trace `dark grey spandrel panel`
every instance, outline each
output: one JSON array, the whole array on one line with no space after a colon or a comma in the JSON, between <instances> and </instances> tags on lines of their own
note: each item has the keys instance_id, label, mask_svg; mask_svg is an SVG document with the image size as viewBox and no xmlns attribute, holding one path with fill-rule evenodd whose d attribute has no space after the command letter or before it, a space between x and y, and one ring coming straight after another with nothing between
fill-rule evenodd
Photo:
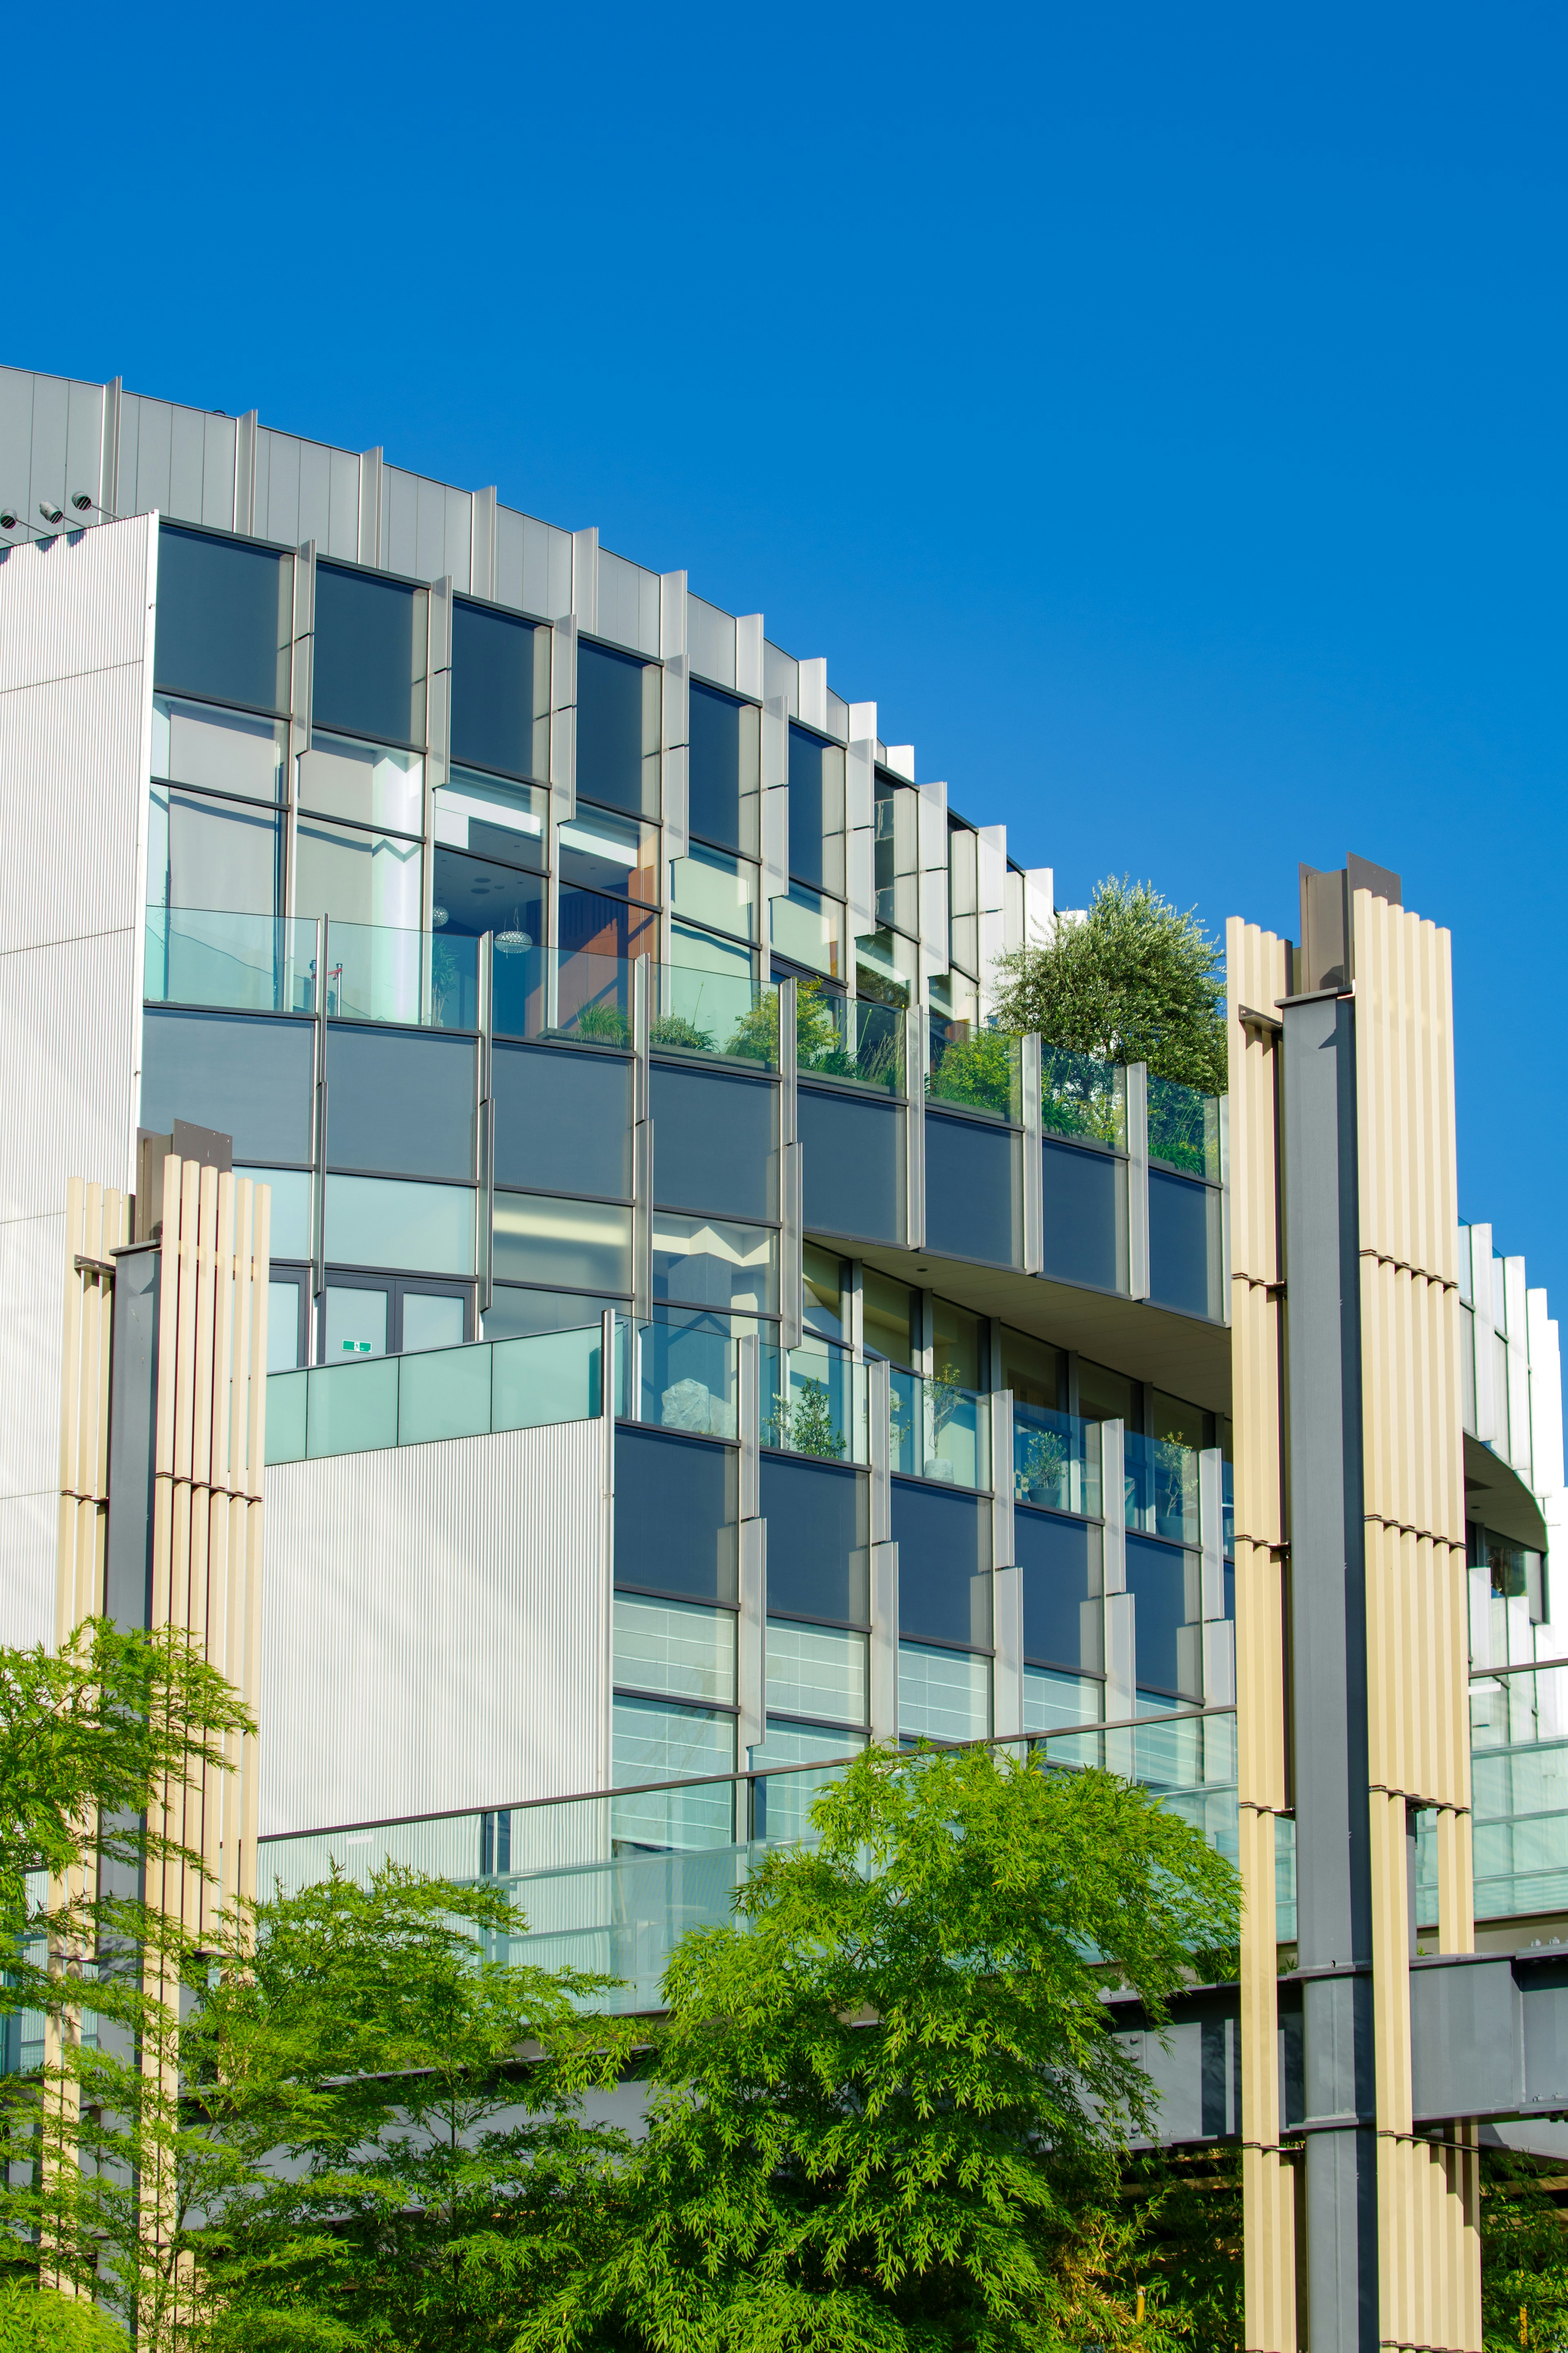
<instances>
[{"instance_id":1,"label":"dark grey spandrel panel","mask_svg":"<svg viewBox=\"0 0 1568 2353\"><path fill-rule=\"evenodd\" d=\"M534 686L534 632L531 625L458 599L453 608L452 696L452 758L520 776L531 775Z\"/></svg>"},{"instance_id":2,"label":"dark grey spandrel panel","mask_svg":"<svg viewBox=\"0 0 1568 2353\"><path fill-rule=\"evenodd\" d=\"M711 1602L733 1602L736 1589L736 1451L719 1442L621 1426L615 1433L616 1493L614 1564L615 1583Z\"/></svg>"},{"instance_id":3,"label":"dark grey spandrel panel","mask_svg":"<svg viewBox=\"0 0 1568 2353\"><path fill-rule=\"evenodd\" d=\"M655 1065L650 1075L655 1153L654 1194L658 1207L749 1219L768 1219L776 1215L776 1090L770 1082Z\"/></svg>"},{"instance_id":4,"label":"dark grey spandrel panel","mask_svg":"<svg viewBox=\"0 0 1568 2353\"><path fill-rule=\"evenodd\" d=\"M804 1223L808 1231L901 1244L904 1231L900 1115L892 1106L802 1088L798 1094L797 1124L803 1149Z\"/></svg>"},{"instance_id":5,"label":"dark grey spandrel panel","mask_svg":"<svg viewBox=\"0 0 1568 2353\"><path fill-rule=\"evenodd\" d=\"M788 767L789 870L792 875L820 889L823 882L823 818L824 815L823 757L825 747L820 739L791 724L788 733Z\"/></svg>"},{"instance_id":6,"label":"dark grey spandrel panel","mask_svg":"<svg viewBox=\"0 0 1568 2353\"><path fill-rule=\"evenodd\" d=\"M1198 1643L1184 1637L1198 1620L1198 1556L1170 1545L1129 1534L1126 1538L1126 1588L1135 1598L1135 1679L1139 1686L1197 1700L1201 1697Z\"/></svg>"},{"instance_id":7,"label":"dark grey spandrel panel","mask_svg":"<svg viewBox=\"0 0 1568 2353\"><path fill-rule=\"evenodd\" d=\"M215 1013L163 1013L149 1008L144 1016L141 1125L169 1134L176 1116L232 1135L236 1160L260 1166L311 1160L313 1099L313 1028L310 1023Z\"/></svg>"},{"instance_id":8,"label":"dark grey spandrel panel","mask_svg":"<svg viewBox=\"0 0 1568 2353\"><path fill-rule=\"evenodd\" d=\"M332 1024L327 1036L328 1160L334 1167L401 1176L464 1179L473 1176L477 1048L469 1039L395 1029L362 1029Z\"/></svg>"},{"instance_id":9,"label":"dark grey spandrel panel","mask_svg":"<svg viewBox=\"0 0 1568 2353\"><path fill-rule=\"evenodd\" d=\"M1043 1144L1044 1233L1044 1272L1058 1280L1110 1290L1117 1288L1120 1164L1114 1155L1087 1147L1047 1141Z\"/></svg>"},{"instance_id":10,"label":"dark grey spandrel panel","mask_svg":"<svg viewBox=\"0 0 1568 2353\"><path fill-rule=\"evenodd\" d=\"M580 642L577 654L576 791L580 797L636 814L642 807L643 715L642 664L598 646Z\"/></svg>"},{"instance_id":11,"label":"dark grey spandrel panel","mask_svg":"<svg viewBox=\"0 0 1568 2353\"><path fill-rule=\"evenodd\" d=\"M1098 1625L1101 1586L1100 1530L1089 1524L1018 1505L1015 1512L1015 1547L1022 1578L1025 1657L1034 1663L1099 1671L1103 1662Z\"/></svg>"},{"instance_id":12,"label":"dark grey spandrel panel","mask_svg":"<svg viewBox=\"0 0 1568 2353\"><path fill-rule=\"evenodd\" d=\"M414 626L417 607L416 592L397 583L331 566L317 565L313 667L313 717L316 723L395 743L411 741L414 679L424 664L415 660Z\"/></svg>"},{"instance_id":13,"label":"dark grey spandrel panel","mask_svg":"<svg viewBox=\"0 0 1568 2353\"><path fill-rule=\"evenodd\" d=\"M891 1535L899 1546L900 1632L910 1638L985 1647L992 1641L989 1500L928 1482L892 1482Z\"/></svg>"},{"instance_id":14,"label":"dark grey spandrel panel","mask_svg":"<svg viewBox=\"0 0 1568 2353\"><path fill-rule=\"evenodd\" d=\"M1002 1265L1021 1263L1021 1238L1017 1210L1018 1144L1012 1131L974 1121L933 1115L928 1109L925 1124L926 1187L926 1248L942 1255L980 1260Z\"/></svg>"},{"instance_id":15,"label":"dark grey spandrel panel","mask_svg":"<svg viewBox=\"0 0 1568 2353\"><path fill-rule=\"evenodd\" d=\"M1157 1303L1199 1317L1210 1314L1210 1189L1205 1186L1163 1171L1151 1170L1149 1177L1149 1215L1151 1298Z\"/></svg>"},{"instance_id":16,"label":"dark grey spandrel panel","mask_svg":"<svg viewBox=\"0 0 1568 2353\"><path fill-rule=\"evenodd\" d=\"M689 825L692 835L734 852L740 851L741 705L733 698L692 681L689 691Z\"/></svg>"},{"instance_id":17,"label":"dark grey spandrel panel","mask_svg":"<svg viewBox=\"0 0 1568 2353\"><path fill-rule=\"evenodd\" d=\"M868 1622L868 1478L849 1467L764 1452L760 1466L761 1511L767 1523L767 1605L770 1611L831 1621Z\"/></svg>"},{"instance_id":18,"label":"dark grey spandrel panel","mask_svg":"<svg viewBox=\"0 0 1568 2353\"><path fill-rule=\"evenodd\" d=\"M267 550L165 526L160 533L153 673L158 686L269 710L278 707L281 557Z\"/></svg>"},{"instance_id":19,"label":"dark grey spandrel panel","mask_svg":"<svg viewBox=\"0 0 1568 2353\"><path fill-rule=\"evenodd\" d=\"M496 1180L500 1185L550 1192L626 1198L630 1193L631 1063L612 1056L581 1054L562 1049L497 1045L493 1050L492 1084L495 1105Z\"/></svg>"}]
</instances>

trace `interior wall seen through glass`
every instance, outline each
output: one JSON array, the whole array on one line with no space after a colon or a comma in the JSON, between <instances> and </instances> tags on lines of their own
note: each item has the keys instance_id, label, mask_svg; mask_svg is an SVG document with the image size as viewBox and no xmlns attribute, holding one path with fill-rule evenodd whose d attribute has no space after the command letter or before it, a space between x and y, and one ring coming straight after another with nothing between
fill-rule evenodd
<instances>
[{"instance_id":1,"label":"interior wall seen through glass","mask_svg":"<svg viewBox=\"0 0 1568 2353\"><path fill-rule=\"evenodd\" d=\"M216 910L268 917L277 913L280 902L282 834L279 816L240 804L154 786L149 795L147 892L149 905L182 909Z\"/></svg>"},{"instance_id":2,"label":"interior wall seen through glass","mask_svg":"<svg viewBox=\"0 0 1568 2353\"><path fill-rule=\"evenodd\" d=\"M318 562L316 569L312 678L312 723L388 743L421 746L424 741L427 593L368 573Z\"/></svg>"},{"instance_id":3,"label":"interior wall seen through glass","mask_svg":"<svg viewBox=\"0 0 1568 2353\"><path fill-rule=\"evenodd\" d=\"M869 1266L862 1270L862 1345L902 1367L912 1367L917 1342L918 1294L910 1287Z\"/></svg>"},{"instance_id":4,"label":"interior wall seen through glass","mask_svg":"<svg viewBox=\"0 0 1568 2353\"><path fill-rule=\"evenodd\" d=\"M494 1201L492 1271L496 1280L547 1286L561 1285L599 1293L626 1293L631 1290L631 1210L609 1203L570 1200L498 1190Z\"/></svg>"},{"instance_id":5,"label":"interior wall seen through glass","mask_svg":"<svg viewBox=\"0 0 1568 2353\"><path fill-rule=\"evenodd\" d=\"M597 1323L606 1308L624 1314L626 1303L623 1300L497 1283L494 1287L491 1304L483 1314L483 1338L489 1340L586 1328Z\"/></svg>"},{"instance_id":6,"label":"interior wall seen through glass","mask_svg":"<svg viewBox=\"0 0 1568 2353\"><path fill-rule=\"evenodd\" d=\"M837 1253L811 1241L803 1244L803 1321L806 1329L834 1341L844 1339L843 1262Z\"/></svg>"},{"instance_id":7,"label":"interior wall seen through glass","mask_svg":"<svg viewBox=\"0 0 1568 2353\"><path fill-rule=\"evenodd\" d=\"M1078 1365L1078 1410L1082 1419L1096 1420L1121 1419L1128 1429L1141 1430L1139 1385L1126 1376L1080 1356Z\"/></svg>"},{"instance_id":8,"label":"interior wall seen through glass","mask_svg":"<svg viewBox=\"0 0 1568 2353\"><path fill-rule=\"evenodd\" d=\"M616 1056L571 1052L561 1048L495 1045L491 1064L496 1181L506 1187L626 1199L630 1196L631 1062Z\"/></svg>"},{"instance_id":9,"label":"interior wall seen through glass","mask_svg":"<svg viewBox=\"0 0 1568 2353\"><path fill-rule=\"evenodd\" d=\"M297 917L328 916L345 922L415 931L422 929L422 849L419 842L301 815L297 820L294 908Z\"/></svg>"},{"instance_id":10,"label":"interior wall seen through glass","mask_svg":"<svg viewBox=\"0 0 1568 2353\"><path fill-rule=\"evenodd\" d=\"M301 807L313 813L418 837L424 828L424 763L420 754L335 735L313 729L310 745L299 761L299 796Z\"/></svg>"},{"instance_id":11,"label":"interior wall seen through glass","mask_svg":"<svg viewBox=\"0 0 1568 2353\"><path fill-rule=\"evenodd\" d=\"M1016 1402L1054 1410L1066 1410L1066 1352L1041 1339L1003 1326L1000 1335L1000 1375L1002 1387L1011 1390Z\"/></svg>"},{"instance_id":12,"label":"interior wall seen through glass","mask_svg":"<svg viewBox=\"0 0 1568 2353\"><path fill-rule=\"evenodd\" d=\"M279 800L288 733L287 723L231 711L159 693L153 697L151 747L152 777L205 791L269 802Z\"/></svg>"},{"instance_id":13,"label":"interior wall seen through glass","mask_svg":"<svg viewBox=\"0 0 1568 2353\"><path fill-rule=\"evenodd\" d=\"M477 1047L468 1038L388 1026L363 1028L335 1021L327 1025L327 1164L336 1169L459 1179L474 1175Z\"/></svg>"},{"instance_id":14,"label":"interior wall seen through glass","mask_svg":"<svg viewBox=\"0 0 1568 2353\"><path fill-rule=\"evenodd\" d=\"M265 711L286 712L289 708L292 628L293 557L239 541L217 538L164 524L160 527L153 672L157 685Z\"/></svg>"},{"instance_id":15,"label":"interior wall seen through glass","mask_svg":"<svg viewBox=\"0 0 1568 2353\"><path fill-rule=\"evenodd\" d=\"M449 767L447 783L434 793L434 837L437 844L533 871L542 871L545 866L545 828L548 818L548 794L545 787L507 782L455 765Z\"/></svg>"},{"instance_id":16,"label":"interior wall seen through glass","mask_svg":"<svg viewBox=\"0 0 1568 2353\"><path fill-rule=\"evenodd\" d=\"M559 890L557 944L563 955L628 960L644 954L657 957L658 919L656 912L642 905L562 882Z\"/></svg>"},{"instance_id":17,"label":"interior wall seen through glass","mask_svg":"<svg viewBox=\"0 0 1568 2353\"><path fill-rule=\"evenodd\" d=\"M579 805L573 818L563 823L558 829L559 865L563 881L607 896L628 898L646 904L658 904L658 828L649 824Z\"/></svg>"},{"instance_id":18,"label":"interior wall seen through glass","mask_svg":"<svg viewBox=\"0 0 1568 2353\"><path fill-rule=\"evenodd\" d=\"M950 1301L933 1296L931 1306L931 1366L934 1375L973 1391L985 1386L982 1356L984 1335L983 1318Z\"/></svg>"},{"instance_id":19,"label":"interior wall seen through glass","mask_svg":"<svg viewBox=\"0 0 1568 2353\"><path fill-rule=\"evenodd\" d=\"M634 815L657 816L658 806L658 769L662 675L658 666L646 664L605 648L580 640L577 650L576 790L581 797Z\"/></svg>"},{"instance_id":20,"label":"interior wall seen through glass","mask_svg":"<svg viewBox=\"0 0 1568 2353\"><path fill-rule=\"evenodd\" d=\"M756 707L692 680L689 691L689 826L693 837L736 853L756 854L760 773L760 712Z\"/></svg>"},{"instance_id":21,"label":"interior wall seen through glass","mask_svg":"<svg viewBox=\"0 0 1568 2353\"><path fill-rule=\"evenodd\" d=\"M1151 1393L1152 1433L1156 1440L1168 1440L1194 1450L1201 1450L1214 1443L1214 1418L1197 1407L1156 1389Z\"/></svg>"},{"instance_id":22,"label":"interior wall seen through glass","mask_svg":"<svg viewBox=\"0 0 1568 2353\"><path fill-rule=\"evenodd\" d=\"M453 759L521 777L549 778L550 632L502 612L457 597L452 616L451 748Z\"/></svg>"}]
</instances>

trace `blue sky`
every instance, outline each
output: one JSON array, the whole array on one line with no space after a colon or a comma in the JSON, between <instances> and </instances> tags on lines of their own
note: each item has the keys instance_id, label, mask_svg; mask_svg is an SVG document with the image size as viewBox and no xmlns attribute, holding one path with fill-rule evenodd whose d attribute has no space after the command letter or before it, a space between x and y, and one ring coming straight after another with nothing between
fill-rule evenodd
<instances>
[{"instance_id":1,"label":"blue sky","mask_svg":"<svg viewBox=\"0 0 1568 2353\"><path fill-rule=\"evenodd\" d=\"M503 496L752 611L795 653L816 654L972 817L1005 819L1016 855L1055 868L1063 904L1128 869L1218 924L1233 911L1293 932L1297 860L1337 865L1351 848L1404 872L1406 902L1453 929L1458 998L1462 1200L1568 1309L1559 905L1564 843L1563 16L1543 6L819 8L299 8L73 12L68 49L47 11L12 26L6 358L261 417Z\"/></svg>"}]
</instances>

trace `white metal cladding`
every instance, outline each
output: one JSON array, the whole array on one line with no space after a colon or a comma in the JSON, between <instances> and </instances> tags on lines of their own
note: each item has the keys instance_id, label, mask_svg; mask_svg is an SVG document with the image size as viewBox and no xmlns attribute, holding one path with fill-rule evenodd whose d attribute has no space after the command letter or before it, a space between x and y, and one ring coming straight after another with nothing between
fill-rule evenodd
<instances>
[{"instance_id":1,"label":"white metal cladding","mask_svg":"<svg viewBox=\"0 0 1568 2353\"><path fill-rule=\"evenodd\" d=\"M55 1591L59 1504L58 1490L50 1494L0 1498L0 1645L22 1649L52 1642L55 1627Z\"/></svg>"},{"instance_id":2,"label":"white metal cladding","mask_svg":"<svg viewBox=\"0 0 1568 2353\"><path fill-rule=\"evenodd\" d=\"M312 538L321 554L354 562L359 559L360 460L358 455L282 433L261 429L257 434L254 498L254 534L279 543L298 545Z\"/></svg>"},{"instance_id":3,"label":"white metal cladding","mask_svg":"<svg viewBox=\"0 0 1568 2353\"><path fill-rule=\"evenodd\" d=\"M158 510L170 519L228 531L234 528L237 420L155 399L121 395L114 512L127 516ZM70 491L94 489L91 480L70 483Z\"/></svg>"},{"instance_id":4,"label":"white metal cladding","mask_svg":"<svg viewBox=\"0 0 1568 2353\"><path fill-rule=\"evenodd\" d=\"M498 507L496 518L495 601L550 619L570 609L572 533L505 507Z\"/></svg>"},{"instance_id":5,"label":"white metal cladding","mask_svg":"<svg viewBox=\"0 0 1568 2353\"><path fill-rule=\"evenodd\" d=\"M0 500L36 527L39 522L39 503L64 508L73 491L99 499L105 391L102 385L0 367Z\"/></svg>"},{"instance_id":6,"label":"white metal cladding","mask_svg":"<svg viewBox=\"0 0 1568 2353\"><path fill-rule=\"evenodd\" d=\"M267 1834L412 1813L483 1807L605 1786L608 1775L610 1584L603 1423L597 1420L272 1467L267 1473L261 1687L261 1831Z\"/></svg>"},{"instance_id":7,"label":"white metal cladding","mask_svg":"<svg viewBox=\"0 0 1568 2353\"><path fill-rule=\"evenodd\" d=\"M448 575L466 589L470 586L472 561L472 494L384 464L381 470L381 521L380 556L381 567L418 579L434 580Z\"/></svg>"},{"instance_id":8,"label":"white metal cladding","mask_svg":"<svg viewBox=\"0 0 1568 2353\"><path fill-rule=\"evenodd\" d=\"M660 576L601 547L597 554L596 613L594 633L644 655L658 657L660 650Z\"/></svg>"}]
</instances>

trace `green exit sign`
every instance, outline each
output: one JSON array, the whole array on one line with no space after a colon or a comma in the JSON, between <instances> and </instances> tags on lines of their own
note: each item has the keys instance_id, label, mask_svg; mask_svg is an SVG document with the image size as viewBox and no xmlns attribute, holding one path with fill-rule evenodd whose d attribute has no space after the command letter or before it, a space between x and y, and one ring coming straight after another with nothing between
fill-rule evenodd
<instances>
[{"instance_id":1,"label":"green exit sign","mask_svg":"<svg viewBox=\"0 0 1568 2353\"><path fill-rule=\"evenodd\" d=\"M364 1341L344 1340L342 1345L344 1353L367 1354L372 1353L372 1344Z\"/></svg>"}]
</instances>

